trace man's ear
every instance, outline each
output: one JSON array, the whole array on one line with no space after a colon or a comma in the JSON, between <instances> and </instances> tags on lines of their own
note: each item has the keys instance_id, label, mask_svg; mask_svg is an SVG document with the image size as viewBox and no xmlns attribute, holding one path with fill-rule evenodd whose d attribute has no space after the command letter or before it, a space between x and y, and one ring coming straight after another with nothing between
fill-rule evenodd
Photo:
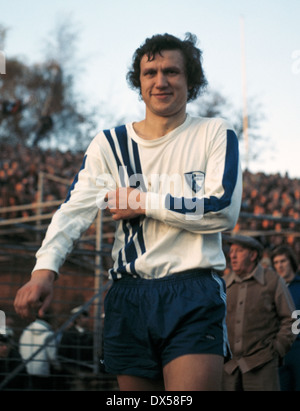
<instances>
[{"instance_id":1,"label":"man's ear","mask_svg":"<svg viewBox=\"0 0 300 411\"><path fill-rule=\"evenodd\" d=\"M251 249L250 257L251 261L256 261L256 260L258 256L258 251L253 249L252 251Z\"/></svg>"}]
</instances>

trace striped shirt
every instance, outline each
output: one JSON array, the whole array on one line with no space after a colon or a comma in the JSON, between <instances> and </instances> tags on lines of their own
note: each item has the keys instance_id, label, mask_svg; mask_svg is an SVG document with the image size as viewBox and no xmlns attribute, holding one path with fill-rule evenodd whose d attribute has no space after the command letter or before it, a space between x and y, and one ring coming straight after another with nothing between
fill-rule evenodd
<instances>
[{"instance_id":1,"label":"striped shirt","mask_svg":"<svg viewBox=\"0 0 300 411\"><path fill-rule=\"evenodd\" d=\"M226 262L222 249L221 231L233 229L237 221L240 209L242 189L242 176L239 157L238 141L235 132L223 119L213 119L188 116L184 123L163 137L152 140L145 140L136 134L132 123L98 133L86 151L81 169L75 178L66 200L54 215L41 247L37 253L37 262L34 269L50 269L58 273L67 255L72 249L75 242L93 221L99 208L105 208L104 198L108 190L114 190L118 187L135 187L146 192L146 216L116 222L115 239L112 252L114 264L109 273L114 277L120 277L125 273L146 278L158 278L175 273L195 268L212 268L216 270L224 270Z\"/></svg>"}]
</instances>

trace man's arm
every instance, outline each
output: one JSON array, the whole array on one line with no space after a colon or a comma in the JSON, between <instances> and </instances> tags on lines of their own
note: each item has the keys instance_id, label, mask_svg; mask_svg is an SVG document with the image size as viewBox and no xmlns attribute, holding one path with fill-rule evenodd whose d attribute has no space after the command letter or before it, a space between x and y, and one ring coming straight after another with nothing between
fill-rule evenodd
<instances>
[{"instance_id":1,"label":"man's arm","mask_svg":"<svg viewBox=\"0 0 300 411\"><path fill-rule=\"evenodd\" d=\"M210 145L207 149L207 155L205 174L203 189L198 192L185 197L178 198L173 196L169 193L162 193L148 192L146 199L146 216L159 220L169 225L197 233L214 233L231 229L235 226L239 215L242 193L242 174L240 164L238 142L235 132L229 128L224 123L220 128L212 140Z\"/></svg>"},{"instance_id":2,"label":"man's arm","mask_svg":"<svg viewBox=\"0 0 300 411\"><path fill-rule=\"evenodd\" d=\"M54 279L59 276L59 270L67 255L72 251L74 244L93 221L98 211L97 198L101 190L97 184L97 178L104 172L103 165L103 155L101 156L98 142L93 141L89 147L83 161L81 169L75 178L69 192L66 200L55 213L49 226L44 240L36 255L37 260L30 279L17 293L15 300L15 310L23 318L30 317L35 317L37 312L42 315L49 306L52 299Z\"/></svg>"},{"instance_id":3,"label":"man's arm","mask_svg":"<svg viewBox=\"0 0 300 411\"><path fill-rule=\"evenodd\" d=\"M37 270L32 273L30 281L24 285L21 289L18 290L14 303L14 306L17 313L19 315L23 318L35 318L37 312L40 317L42 317L49 306L52 300L53 292L53 284L56 277L56 273L50 270Z\"/></svg>"}]
</instances>

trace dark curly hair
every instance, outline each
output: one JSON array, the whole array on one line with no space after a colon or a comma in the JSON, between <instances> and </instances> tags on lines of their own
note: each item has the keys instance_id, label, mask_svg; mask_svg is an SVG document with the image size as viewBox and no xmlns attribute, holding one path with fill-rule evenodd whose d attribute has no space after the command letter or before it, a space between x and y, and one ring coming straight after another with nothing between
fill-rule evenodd
<instances>
[{"instance_id":1,"label":"dark curly hair","mask_svg":"<svg viewBox=\"0 0 300 411\"><path fill-rule=\"evenodd\" d=\"M190 33L186 33L184 41L170 34L166 33L167 34L158 34L146 39L144 43L136 50L133 56L131 69L127 72L127 80L131 88L138 90L141 97L140 70L140 63L143 56L147 55L149 61L153 60L156 54L166 50L180 50L184 56L185 64L185 71L187 79L188 89L188 102L195 100L199 96L201 91L206 87L207 81L202 66L202 51L196 47L197 37Z\"/></svg>"},{"instance_id":2,"label":"dark curly hair","mask_svg":"<svg viewBox=\"0 0 300 411\"><path fill-rule=\"evenodd\" d=\"M272 251L271 255L271 259L273 267L274 267L274 258L279 255L285 255L288 260L289 260L293 270L295 273L298 269L298 263L297 258L293 250L288 246L283 244L277 247L273 250Z\"/></svg>"}]
</instances>

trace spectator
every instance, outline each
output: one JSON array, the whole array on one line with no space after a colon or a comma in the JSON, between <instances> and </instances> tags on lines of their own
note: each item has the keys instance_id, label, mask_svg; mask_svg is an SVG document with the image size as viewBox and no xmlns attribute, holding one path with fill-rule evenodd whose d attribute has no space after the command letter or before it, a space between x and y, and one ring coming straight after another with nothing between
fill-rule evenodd
<instances>
[{"instance_id":1,"label":"spectator","mask_svg":"<svg viewBox=\"0 0 300 411\"><path fill-rule=\"evenodd\" d=\"M276 271L283 279L286 283L291 294L295 305L296 310L300 310L300 275L296 274L298 267L297 260L291 248L285 245L283 245L276 248L272 253L271 257L273 266ZM285 357L282 365L279 370L281 389L283 391L300 391L300 333L297 337L290 350Z\"/></svg>"},{"instance_id":2,"label":"spectator","mask_svg":"<svg viewBox=\"0 0 300 411\"><path fill-rule=\"evenodd\" d=\"M59 365L57 359L57 349L54 337L54 332L49 322L50 318L49 312L44 315L44 318L39 318L27 326L20 337L19 346L20 353L23 359L26 363L26 367L27 371L30 376L31 385L31 389L39 389L43 390L48 389L53 389L54 385L54 379L52 375L52 370L57 369L59 370ZM31 361L27 361L32 357ZM39 352L35 355L34 355L37 351Z\"/></svg>"},{"instance_id":3,"label":"spectator","mask_svg":"<svg viewBox=\"0 0 300 411\"><path fill-rule=\"evenodd\" d=\"M293 301L283 280L271 268L263 268L259 262L263 249L262 245L255 239L247 236L236 235L226 240L231 245L229 254L232 272L225 277L227 288L227 319L228 335L233 358L224 365L223 382L224 391L279 391L278 367L279 360L284 357L290 348L295 338L292 332L292 319L291 315L294 309Z\"/></svg>"}]
</instances>

